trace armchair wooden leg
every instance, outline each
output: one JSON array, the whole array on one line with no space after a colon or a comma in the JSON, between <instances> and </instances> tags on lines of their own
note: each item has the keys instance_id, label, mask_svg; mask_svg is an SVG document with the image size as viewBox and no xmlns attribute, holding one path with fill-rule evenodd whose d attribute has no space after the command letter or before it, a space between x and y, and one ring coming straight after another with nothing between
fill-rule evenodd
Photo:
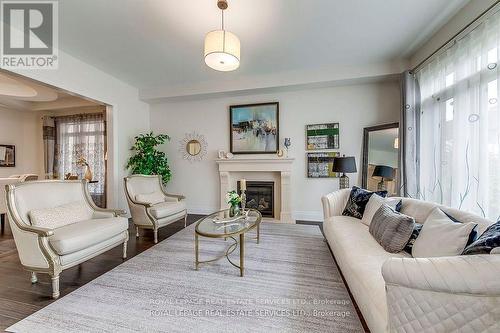
<instances>
[{"instance_id":1,"label":"armchair wooden leg","mask_svg":"<svg viewBox=\"0 0 500 333\"><path fill-rule=\"evenodd\" d=\"M57 299L60 295L59 286L59 275L57 275L51 277L52 283L52 297L53 299Z\"/></svg>"},{"instance_id":2,"label":"armchair wooden leg","mask_svg":"<svg viewBox=\"0 0 500 333\"><path fill-rule=\"evenodd\" d=\"M4 232L5 226L6 214L0 214L0 225L1 223L0 228L1 234L5 233Z\"/></svg>"},{"instance_id":3,"label":"armchair wooden leg","mask_svg":"<svg viewBox=\"0 0 500 333\"><path fill-rule=\"evenodd\" d=\"M125 259L127 258L127 243L129 242L125 241L123 244L123 251L122 258Z\"/></svg>"},{"instance_id":4,"label":"armchair wooden leg","mask_svg":"<svg viewBox=\"0 0 500 333\"><path fill-rule=\"evenodd\" d=\"M31 283L34 284L38 282L37 276L36 272L31 272Z\"/></svg>"},{"instance_id":5,"label":"armchair wooden leg","mask_svg":"<svg viewBox=\"0 0 500 333\"><path fill-rule=\"evenodd\" d=\"M156 229L154 229L154 243L156 244L158 241L158 230Z\"/></svg>"},{"instance_id":6,"label":"armchair wooden leg","mask_svg":"<svg viewBox=\"0 0 500 333\"><path fill-rule=\"evenodd\" d=\"M139 237L139 227L136 226L136 237Z\"/></svg>"}]
</instances>

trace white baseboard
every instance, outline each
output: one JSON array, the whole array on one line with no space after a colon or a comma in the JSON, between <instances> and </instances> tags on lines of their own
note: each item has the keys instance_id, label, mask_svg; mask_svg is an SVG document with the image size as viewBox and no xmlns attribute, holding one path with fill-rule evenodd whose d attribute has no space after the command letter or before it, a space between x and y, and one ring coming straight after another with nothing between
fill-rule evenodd
<instances>
[{"instance_id":1,"label":"white baseboard","mask_svg":"<svg viewBox=\"0 0 500 333\"><path fill-rule=\"evenodd\" d=\"M319 222L323 222L323 213L320 211L293 211L293 217L295 220L308 221Z\"/></svg>"}]
</instances>

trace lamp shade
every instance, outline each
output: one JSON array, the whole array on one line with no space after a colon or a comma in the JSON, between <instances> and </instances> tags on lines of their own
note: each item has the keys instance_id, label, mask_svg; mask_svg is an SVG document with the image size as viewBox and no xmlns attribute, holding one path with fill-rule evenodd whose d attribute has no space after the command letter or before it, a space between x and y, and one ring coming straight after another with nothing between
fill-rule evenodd
<instances>
[{"instance_id":1,"label":"lamp shade","mask_svg":"<svg viewBox=\"0 0 500 333\"><path fill-rule=\"evenodd\" d=\"M348 157L344 156L342 157L334 157L332 171L335 172L349 173L353 173L357 172L355 160L355 158L351 156Z\"/></svg>"},{"instance_id":2,"label":"lamp shade","mask_svg":"<svg viewBox=\"0 0 500 333\"><path fill-rule=\"evenodd\" d=\"M394 175L394 169L391 167L383 165L376 165L373 172L372 177L381 177L387 179L393 179Z\"/></svg>"},{"instance_id":3,"label":"lamp shade","mask_svg":"<svg viewBox=\"0 0 500 333\"><path fill-rule=\"evenodd\" d=\"M211 68L218 71L231 71L236 69L239 67L240 59L240 42L237 36L228 31L222 30L216 30L208 33L205 38L204 53L205 63Z\"/></svg>"}]
</instances>

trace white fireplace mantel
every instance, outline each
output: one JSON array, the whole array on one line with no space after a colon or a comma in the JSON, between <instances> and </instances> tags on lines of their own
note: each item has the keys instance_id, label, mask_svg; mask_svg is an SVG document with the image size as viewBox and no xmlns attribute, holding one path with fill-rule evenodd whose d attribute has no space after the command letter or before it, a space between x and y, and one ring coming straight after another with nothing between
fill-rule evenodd
<instances>
[{"instance_id":1,"label":"white fireplace mantel","mask_svg":"<svg viewBox=\"0 0 500 333\"><path fill-rule=\"evenodd\" d=\"M293 158L234 158L232 159L217 159L216 162L218 165L220 180L220 199L221 209L226 208L225 196L227 192L231 190L232 179L232 173L252 172L279 173L280 181L279 195L280 201L280 206L279 221L286 223L295 223L292 217L291 200L291 175Z\"/></svg>"}]
</instances>

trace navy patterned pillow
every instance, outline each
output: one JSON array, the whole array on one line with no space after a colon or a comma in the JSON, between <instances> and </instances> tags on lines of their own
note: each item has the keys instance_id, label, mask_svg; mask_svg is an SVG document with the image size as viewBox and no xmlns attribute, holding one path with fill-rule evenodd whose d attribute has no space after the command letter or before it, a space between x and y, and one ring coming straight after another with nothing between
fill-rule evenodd
<instances>
[{"instance_id":1,"label":"navy patterned pillow","mask_svg":"<svg viewBox=\"0 0 500 333\"><path fill-rule=\"evenodd\" d=\"M466 255L481 254L489 254L492 249L500 246L500 220L494 224L488 227L484 233L475 241L471 244L465 248L462 254Z\"/></svg>"},{"instance_id":2,"label":"navy patterned pillow","mask_svg":"<svg viewBox=\"0 0 500 333\"><path fill-rule=\"evenodd\" d=\"M387 195L387 191L381 191L373 192L353 186L351 190L349 198L342 214L342 215L354 217L360 219L362 218L365 208L372 194L376 193L380 196L385 198Z\"/></svg>"},{"instance_id":3,"label":"navy patterned pillow","mask_svg":"<svg viewBox=\"0 0 500 333\"><path fill-rule=\"evenodd\" d=\"M421 230L423 226L423 224L417 223L415 223L413 227L413 231L408 242L405 246L403 250L411 255L412 253L412 249L415 241L419 235Z\"/></svg>"}]
</instances>

